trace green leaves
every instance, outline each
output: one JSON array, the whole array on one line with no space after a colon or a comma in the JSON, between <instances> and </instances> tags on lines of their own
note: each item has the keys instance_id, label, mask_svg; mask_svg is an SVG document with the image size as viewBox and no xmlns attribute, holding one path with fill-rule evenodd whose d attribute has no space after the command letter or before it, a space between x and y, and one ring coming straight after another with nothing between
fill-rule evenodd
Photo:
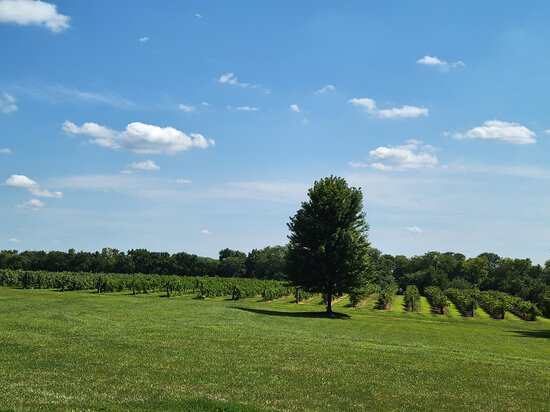
<instances>
[{"instance_id":1,"label":"green leaves","mask_svg":"<svg viewBox=\"0 0 550 412\"><path fill-rule=\"evenodd\" d=\"M309 198L291 219L288 225L290 232L287 256L287 270L290 280L307 291L330 295L347 292L360 288L366 283L369 267L367 232L368 228L362 208L363 197L359 189L349 187L344 179L332 176L316 182L308 192Z\"/></svg>"}]
</instances>

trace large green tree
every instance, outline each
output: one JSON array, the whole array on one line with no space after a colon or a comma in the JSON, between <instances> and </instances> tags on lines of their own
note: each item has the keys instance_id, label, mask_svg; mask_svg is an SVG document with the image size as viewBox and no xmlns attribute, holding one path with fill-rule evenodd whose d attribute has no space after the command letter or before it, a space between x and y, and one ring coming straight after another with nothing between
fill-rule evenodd
<instances>
[{"instance_id":1,"label":"large green tree","mask_svg":"<svg viewBox=\"0 0 550 412\"><path fill-rule=\"evenodd\" d=\"M369 245L367 236L368 228L362 208L363 196L360 189L349 187L346 181L342 178L331 176L316 182L308 193L309 200L302 203L301 207L288 225L290 231L287 255L287 274L292 282L310 292L323 293L326 298L328 314L332 312L331 302L335 294L349 292L364 285L369 275Z\"/></svg>"}]
</instances>

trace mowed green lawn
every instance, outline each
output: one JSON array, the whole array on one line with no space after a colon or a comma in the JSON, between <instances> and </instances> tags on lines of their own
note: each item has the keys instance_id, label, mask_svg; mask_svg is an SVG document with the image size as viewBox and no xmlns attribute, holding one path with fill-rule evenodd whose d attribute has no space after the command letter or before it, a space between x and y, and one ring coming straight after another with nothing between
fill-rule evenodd
<instances>
[{"instance_id":1,"label":"mowed green lawn","mask_svg":"<svg viewBox=\"0 0 550 412\"><path fill-rule=\"evenodd\" d=\"M266 303L253 299L235 302L224 299L198 300L188 295L168 299L154 295L97 294L89 292L64 292L0 288L0 410L228 410L329 410L333 411L392 410L550 410L550 323L546 318L532 323L520 320L468 319L459 316L435 315L428 312L413 314L402 311L395 302L393 311L377 311L370 302L358 309L348 307L345 298L334 307L352 317L343 319L326 319L316 314L324 309L315 298L304 304L290 304L288 298Z\"/></svg>"}]
</instances>

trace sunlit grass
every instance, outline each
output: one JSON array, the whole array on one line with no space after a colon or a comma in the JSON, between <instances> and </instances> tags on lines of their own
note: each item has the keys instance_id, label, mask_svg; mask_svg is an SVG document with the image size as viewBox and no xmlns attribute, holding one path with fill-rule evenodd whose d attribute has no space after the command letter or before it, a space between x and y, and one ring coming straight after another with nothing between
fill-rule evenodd
<instances>
[{"instance_id":1,"label":"sunlit grass","mask_svg":"<svg viewBox=\"0 0 550 412\"><path fill-rule=\"evenodd\" d=\"M0 410L17 410L240 410L549 410L550 363L549 320L530 322L514 319L466 318L454 313L450 316L427 313L403 313L373 309L374 298L358 309L348 307L344 299L335 306L350 318L330 319L323 316L319 297L300 305L292 304L290 297L266 303L254 298L234 302L224 298L199 300L190 295L167 299L154 294L138 295L22 290L0 288Z\"/></svg>"}]
</instances>

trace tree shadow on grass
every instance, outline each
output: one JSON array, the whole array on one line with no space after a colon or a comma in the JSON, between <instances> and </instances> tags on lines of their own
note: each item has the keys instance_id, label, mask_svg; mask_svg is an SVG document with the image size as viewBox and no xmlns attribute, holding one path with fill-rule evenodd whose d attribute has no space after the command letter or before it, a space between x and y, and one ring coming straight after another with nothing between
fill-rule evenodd
<instances>
[{"instance_id":1,"label":"tree shadow on grass","mask_svg":"<svg viewBox=\"0 0 550 412\"><path fill-rule=\"evenodd\" d=\"M550 330L529 331L523 330L511 330L508 332L511 332L521 336L526 337L543 338L550 339Z\"/></svg>"},{"instance_id":2,"label":"tree shadow on grass","mask_svg":"<svg viewBox=\"0 0 550 412\"><path fill-rule=\"evenodd\" d=\"M347 314L336 312L331 313L321 312L291 312L270 310L249 308L245 307L239 307L235 306L234 309L240 310L253 313L270 316L292 317L301 318L315 318L338 319L348 319L351 317Z\"/></svg>"}]
</instances>

